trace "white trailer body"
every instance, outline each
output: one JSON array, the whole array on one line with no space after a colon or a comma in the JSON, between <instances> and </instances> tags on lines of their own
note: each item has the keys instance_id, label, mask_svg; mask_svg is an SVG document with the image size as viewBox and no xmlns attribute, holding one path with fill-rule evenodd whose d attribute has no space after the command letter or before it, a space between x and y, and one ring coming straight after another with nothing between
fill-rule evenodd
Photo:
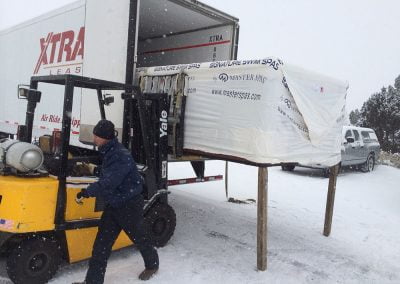
<instances>
[{"instance_id":1,"label":"white trailer body","mask_svg":"<svg viewBox=\"0 0 400 284\"><path fill-rule=\"evenodd\" d=\"M2 64L0 70L0 132L16 133L18 124L25 124L26 102L17 99L17 84L29 84L31 75L59 74L69 72L73 74L82 75L84 23L85 15L84 2L80 1L15 27L0 32L0 56ZM62 96L53 93L63 91L53 86L43 86L45 91L37 108L34 130L36 136L61 127ZM80 96L76 95L73 114L74 124L72 128L72 137L76 139L79 128L79 104Z\"/></svg>"},{"instance_id":2,"label":"white trailer body","mask_svg":"<svg viewBox=\"0 0 400 284\"><path fill-rule=\"evenodd\" d=\"M238 19L196 1L180 0L153 0L139 1L121 0L117 1L105 0L81 0L19 25L0 32L0 61L2 65L0 69L0 132L16 134L18 125L25 123L26 104L17 98L17 84L29 84L31 75L72 74L120 82L126 82L127 58L131 52L135 57L135 65L140 67L235 59L237 51L238 29ZM42 98L36 109L33 138L61 128L62 95L64 91L62 87L42 85ZM97 94L83 96L80 89L74 91L74 99L72 115L71 144L83 146L78 139L90 140L92 126L100 117L99 106L92 104ZM106 110L106 117L114 121L118 129L122 127L123 102L119 94L115 94L115 103ZM128 47L129 13L132 2L138 5L136 33L137 45ZM83 119L86 124L80 124ZM81 106L87 105L83 110Z\"/></svg>"}]
</instances>

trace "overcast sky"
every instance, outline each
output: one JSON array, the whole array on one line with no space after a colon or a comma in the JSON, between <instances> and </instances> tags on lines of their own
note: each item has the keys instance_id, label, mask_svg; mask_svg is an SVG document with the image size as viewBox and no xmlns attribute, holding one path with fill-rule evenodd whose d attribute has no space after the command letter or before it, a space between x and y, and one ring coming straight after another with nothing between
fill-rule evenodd
<instances>
[{"instance_id":1,"label":"overcast sky","mask_svg":"<svg viewBox=\"0 0 400 284\"><path fill-rule=\"evenodd\" d=\"M350 86L348 94L348 110L361 107L363 102L373 93L379 91L382 86L393 85L395 79L400 73L400 0L336 0L332 1L306 0L201 0L205 3L239 18L240 22L239 59L261 58L271 56L279 57L285 62L289 62L311 70L316 71L348 81ZM0 0L0 30L74 1L70 0Z\"/></svg>"}]
</instances>

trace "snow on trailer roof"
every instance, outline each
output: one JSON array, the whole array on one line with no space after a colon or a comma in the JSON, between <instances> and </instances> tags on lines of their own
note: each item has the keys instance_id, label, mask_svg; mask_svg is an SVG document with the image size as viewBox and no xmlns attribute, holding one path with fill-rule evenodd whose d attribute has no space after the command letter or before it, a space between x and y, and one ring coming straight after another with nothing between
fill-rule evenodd
<instances>
[{"instance_id":1,"label":"snow on trailer roof","mask_svg":"<svg viewBox=\"0 0 400 284\"><path fill-rule=\"evenodd\" d=\"M256 165L270 165L282 163L299 163L303 164L318 163L328 167L337 164L341 157L341 130L346 121L345 101L348 86L347 82L306 70L289 64L285 64L278 58L269 57L264 59L223 61L152 67L140 69L139 76L143 77L141 85L144 92L171 92L173 79L166 78L182 73L185 81L184 93L187 97L186 104L184 131L184 151Z\"/></svg>"}]
</instances>

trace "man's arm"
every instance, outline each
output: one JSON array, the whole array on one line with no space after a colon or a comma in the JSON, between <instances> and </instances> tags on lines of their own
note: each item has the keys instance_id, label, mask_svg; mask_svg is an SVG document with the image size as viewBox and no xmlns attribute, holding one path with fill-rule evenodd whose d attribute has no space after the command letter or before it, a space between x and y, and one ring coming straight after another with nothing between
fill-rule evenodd
<instances>
[{"instance_id":1,"label":"man's arm","mask_svg":"<svg viewBox=\"0 0 400 284\"><path fill-rule=\"evenodd\" d=\"M129 172L132 166L132 161L129 157L116 155L108 162L110 164L103 168L103 172L101 178L96 182L90 185L84 190L83 195L85 197L94 197L103 196L112 193L122 182L126 176Z\"/></svg>"}]
</instances>

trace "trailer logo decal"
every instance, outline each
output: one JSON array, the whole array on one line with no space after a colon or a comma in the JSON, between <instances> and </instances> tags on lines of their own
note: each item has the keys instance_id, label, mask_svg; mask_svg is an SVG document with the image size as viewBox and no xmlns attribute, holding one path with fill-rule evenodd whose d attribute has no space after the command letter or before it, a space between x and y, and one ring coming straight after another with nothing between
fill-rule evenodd
<instances>
[{"instance_id":1,"label":"trailer logo decal","mask_svg":"<svg viewBox=\"0 0 400 284\"><path fill-rule=\"evenodd\" d=\"M218 42L223 41L223 37L220 33L220 35L213 35L209 37L209 41L210 43L214 42Z\"/></svg>"},{"instance_id":2,"label":"trailer logo decal","mask_svg":"<svg viewBox=\"0 0 400 284\"><path fill-rule=\"evenodd\" d=\"M62 123L62 117L56 114L49 114L43 113L41 116L40 121L50 123ZM80 127L80 119L78 119L74 117L72 117L71 122L71 127L77 129L81 128Z\"/></svg>"},{"instance_id":3,"label":"trailer logo decal","mask_svg":"<svg viewBox=\"0 0 400 284\"><path fill-rule=\"evenodd\" d=\"M41 67L46 68L62 67L82 64L82 62L70 63L76 61L79 56L81 60L83 60L84 52L84 39L85 27L81 27L77 35L73 30L70 30L58 33L49 32L46 38L40 38L40 47L41 51L34 70L34 74L38 73ZM71 73L70 67L62 70L57 70L57 74ZM71 72L76 73L81 73L81 66L74 68L76 69ZM71 64L61 65L55 66L51 64L63 62Z\"/></svg>"}]
</instances>

